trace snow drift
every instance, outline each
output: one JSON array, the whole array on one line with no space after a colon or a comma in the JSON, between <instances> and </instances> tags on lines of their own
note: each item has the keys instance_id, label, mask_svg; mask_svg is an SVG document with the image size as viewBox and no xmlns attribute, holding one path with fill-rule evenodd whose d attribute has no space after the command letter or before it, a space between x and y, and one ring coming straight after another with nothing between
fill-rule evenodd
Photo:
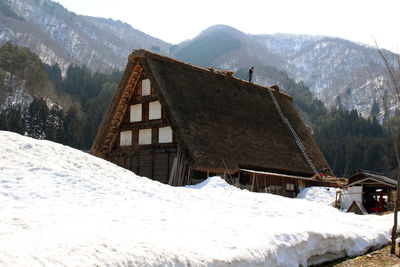
<instances>
[{"instance_id":1,"label":"snow drift","mask_svg":"<svg viewBox=\"0 0 400 267\"><path fill-rule=\"evenodd\" d=\"M372 248L389 243L392 216L357 215L343 213L329 206L304 199L290 199L269 194L253 193L230 186L218 177L210 178L200 185L184 187L171 187L134 174L113 164L80 151L51 142L32 139L14 133L0 132L0 266L91 266L96 265L169 266L280 266L304 266L330 260L347 255L351 256L363 253Z\"/></svg>"}]
</instances>

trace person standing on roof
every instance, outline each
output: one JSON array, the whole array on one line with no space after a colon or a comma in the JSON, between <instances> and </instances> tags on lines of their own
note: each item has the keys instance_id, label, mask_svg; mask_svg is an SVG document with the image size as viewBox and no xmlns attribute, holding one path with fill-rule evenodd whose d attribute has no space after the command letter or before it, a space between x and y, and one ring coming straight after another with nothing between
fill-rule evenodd
<instances>
[{"instance_id":1,"label":"person standing on roof","mask_svg":"<svg viewBox=\"0 0 400 267\"><path fill-rule=\"evenodd\" d=\"M254 70L254 69L253 65L249 70L249 82L252 82L252 78Z\"/></svg>"}]
</instances>

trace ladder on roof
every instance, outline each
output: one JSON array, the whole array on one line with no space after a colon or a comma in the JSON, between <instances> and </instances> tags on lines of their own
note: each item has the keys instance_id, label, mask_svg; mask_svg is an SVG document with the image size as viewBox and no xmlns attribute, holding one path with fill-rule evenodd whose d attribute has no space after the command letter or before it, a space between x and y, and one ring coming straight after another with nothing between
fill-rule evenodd
<instances>
[{"instance_id":1,"label":"ladder on roof","mask_svg":"<svg viewBox=\"0 0 400 267\"><path fill-rule=\"evenodd\" d=\"M293 136L297 145L301 152L303 156L315 174L318 174L318 172L310 159L307 154L305 148L291 124L287 118L283 113L278 102L277 101L271 89L267 87L267 89L269 93L280 116L280 117L284 123L285 124L286 124Z\"/></svg>"}]
</instances>

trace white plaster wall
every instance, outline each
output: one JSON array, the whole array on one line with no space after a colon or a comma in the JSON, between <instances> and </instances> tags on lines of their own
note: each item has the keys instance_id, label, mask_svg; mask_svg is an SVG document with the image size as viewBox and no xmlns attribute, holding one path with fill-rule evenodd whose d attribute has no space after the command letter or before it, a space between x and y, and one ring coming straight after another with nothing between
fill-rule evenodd
<instances>
[{"instance_id":1,"label":"white plaster wall","mask_svg":"<svg viewBox=\"0 0 400 267\"><path fill-rule=\"evenodd\" d=\"M124 131L120 132L120 146L131 146L132 144L132 131Z\"/></svg>"},{"instance_id":2,"label":"white plaster wall","mask_svg":"<svg viewBox=\"0 0 400 267\"><path fill-rule=\"evenodd\" d=\"M130 108L130 122L134 122L141 121L142 119L142 104L137 104L135 105L131 105Z\"/></svg>"},{"instance_id":3,"label":"white plaster wall","mask_svg":"<svg viewBox=\"0 0 400 267\"><path fill-rule=\"evenodd\" d=\"M149 102L149 120L157 119L161 119L161 103L160 105L159 101Z\"/></svg>"},{"instance_id":4,"label":"white plaster wall","mask_svg":"<svg viewBox=\"0 0 400 267\"><path fill-rule=\"evenodd\" d=\"M172 130L170 126L166 126L168 127L163 127L159 128L159 143L172 143L173 138L172 134Z\"/></svg>"},{"instance_id":5,"label":"white plaster wall","mask_svg":"<svg viewBox=\"0 0 400 267\"><path fill-rule=\"evenodd\" d=\"M151 129L140 129L139 132L139 138L138 143L141 145L151 144L152 137L152 133Z\"/></svg>"},{"instance_id":6,"label":"white plaster wall","mask_svg":"<svg viewBox=\"0 0 400 267\"><path fill-rule=\"evenodd\" d=\"M145 79L143 80L142 81L142 96L145 96L150 95L150 81L149 79Z\"/></svg>"}]
</instances>

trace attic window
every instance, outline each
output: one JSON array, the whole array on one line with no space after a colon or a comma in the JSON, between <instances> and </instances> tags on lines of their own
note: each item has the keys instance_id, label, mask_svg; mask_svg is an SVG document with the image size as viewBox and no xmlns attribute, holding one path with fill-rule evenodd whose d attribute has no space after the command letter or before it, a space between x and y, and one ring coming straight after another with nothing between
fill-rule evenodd
<instances>
[{"instance_id":1,"label":"attic window","mask_svg":"<svg viewBox=\"0 0 400 267\"><path fill-rule=\"evenodd\" d=\"M130 108L130 122L137 122L142 120L142 104L137 104L135 105L131 105Z\"/></svg>"},{"instance_id":2,"label":"attic window","mask_svg":"<svg viewBox=\"0 0 400 267\"><path fill-rule=\"evenodd\" d=\"M173 138L172 137L172 130L170 126L166 126L168 127L163 127L159 128L159 143L172 143Z\"/></svg>"},{"instance_id":3,"label":"attic window","mask_svg":"<svg viewBox=\"0 0 400 267\"><path fill-rule=\"evenodd\" d=\"M160 101L149 102L149 120L157 119L161 119L161 106L159 102Z\"/></svg>"},{"instance_id":4,"label":"attic window","mask_svg":"<svg viewBox=\"0 0 400 267\"><path fill-rule=\"evenodd\" d=\"M132 131L124 131L120 132L120 146L131 146L132 144Z\"/></svg>"},{"instance_id":5,"label":"attic window","mask_svg":"<svg viewBox=\"0 0 400 267\"><path fill-rule=\"evenodd\" d=\"M138 144L140 145L144 145L151 144L152 136L152 130L150 129L140 129L139 131L139 135Z\"/></svg>"},{"instance_id":6,"label":"attic window","mask_svg":"<svg viewBox=\"0 0 400 267\"><path fill-rule=\"evenodd\" d=\"M142 81L142 96L146 96L150 95L151 92L150 87L151 87L150 85L150 81L149 79L145 79L143 80Z\"/></svg>"}]
</instances>

